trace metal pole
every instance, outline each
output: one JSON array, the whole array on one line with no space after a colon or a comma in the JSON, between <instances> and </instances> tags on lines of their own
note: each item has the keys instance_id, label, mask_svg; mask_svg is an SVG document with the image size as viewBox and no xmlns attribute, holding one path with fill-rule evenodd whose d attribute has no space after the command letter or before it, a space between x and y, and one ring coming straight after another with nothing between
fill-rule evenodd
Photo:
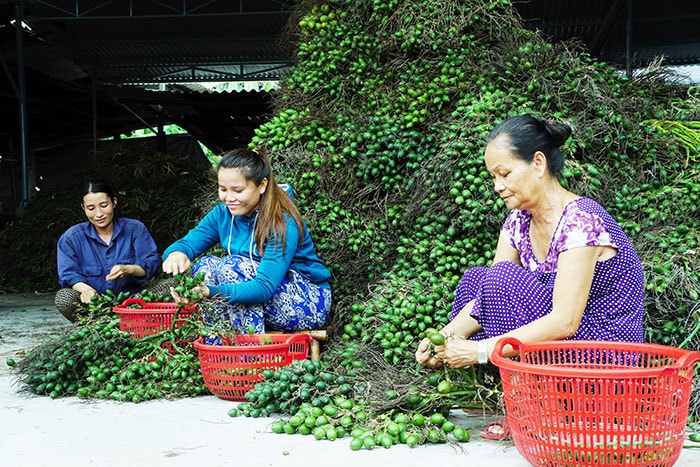
<instances>
[{"instance_id":1,"label":"metal pole","mask_svg":"<svg viewBox=\"0 0 700 467\"><path fill-rule=\"evenodd\" d=\"M626 74L627 78L632 78L632 6L633 0L627 0L626 37Z\"/></svg>"},{"instance_id":2,"label":"metal pole","mask_svg":"<svg viewBox=\"0 0 700 467\"><path fill-rule=\"evenodd\" d=\"M20 124L20 132L19 136L20 140L21 162L22 194L22 198L18 210L21 211L27 206L30 195L28 175L27 134L26 86L24 64L23 31L23 0L18 0L15 6L16 33L17 51L18 52L17 61L18 96L19 102Z\"/></svg>"},{"instance_id":3,"label":"metal pole","mask_svg":"<svg viewBox=\"0 0 700 467\"><path fill-rule=\"evenodd\" d=\"M92 83L91 94L92 104L93 126L93 161L96 162L97 160L97 91L96 93L97 86L97 82L96 73L94 67L92 69Z\"/></svg>"},{"instance_id":4,"label":"metal pole","mask_svg":"<svg viewBox=\"0 0 700 467\"><path fill-rule=\"evenodd\" d=\"M158 122L158 127L157 138L156 142L157 152L165 154L166 152L166 137L164 129L162 109L159 105Z\"/></svg>"}]
</instances>

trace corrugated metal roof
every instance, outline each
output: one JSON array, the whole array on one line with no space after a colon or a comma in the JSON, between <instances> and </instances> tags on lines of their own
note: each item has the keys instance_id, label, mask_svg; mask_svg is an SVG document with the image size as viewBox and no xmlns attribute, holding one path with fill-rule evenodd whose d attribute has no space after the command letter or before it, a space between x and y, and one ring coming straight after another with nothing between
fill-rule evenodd
<instances>
[{"instance_id":1,"label":"corrugated metal roof","mask_svg":"<svg viewBox=\"0 0 700 467\"><path fill-rule=\"evenodd\" d=\"M700 63L700 3L696 0L667 0L662 2L649 0L553 0L517 1L513 3L525 22L526 27L538 30L555 41L577 38L586 45L592 55L605 61L622 65L626 65L628 38L631 54L630 58L633 66L645 66L656 57L664 55L666 64L672 65L695 64Z\"/></svg>"},{"instance_id":2,"label":"corrugated metal roof","mask_svg":"<svg viewBox=\"0 0 700 467\"><path fill-rule=\"evenodd\" d=\"M25 20L31 27L35 35L62 55L54 60L66 59L83 68L86 79L94 73L97 81L106 84L165 82L278 79L292 63L290 51L284 49L281 37L289 19L290 3L268 0L161 0L157 2L145 0L80 1L70 0L25 0ZM68 78L58 71L54 71L56 79Z\"/></svg>"},{"instance_id":3,"label":"corrugated metal roof","mask_svg":"<svg viewBox=\"0 0 700 467\"><path fill-rule=\"evenodd\" d=\"M24 20L32 29L23 35L23 55L26 77L29 141L35 148L92 139L94 123L99 137L111 136L148 126L155 128L162 122L179 124L214 151L221 151L248 144L255 128L271 116L270 95L261 91L233 92L212 91L196 83L216 81L275 81L288 71L292 63L290 45L280 40L288 23L293 2L264 0L24 0ZM19 131L18 96L10 88L16 85L18 60L15 29L8 24L16 15L15 0L0 0L0 52L12 75L0 74L0 86L9 90L1 96L0 113L9 124L0 130L2 140L15 140ZM94 114L91 92L93 83L98 84Z\"/></svg>"},{"instance_id":4,"label":"corrugated metal roof","mask_svg":"<svg viewBox=\"0 0 700 467\"><path fill-rule=\"evenodd\" d=\"M254 128L270 116L269 96L265 92L213 93L196 84L206 81L275 80L288 71L293 59L291 45L281 40L293 13L294 0L22 0L0 0L0 53L11 74L0 73L0 98L0 117L9 124L0 129L2 140L15 141L19 130L17 97L12 86L16 85L17 53L15 29L8 24L15 16L15 5L23 4L25 20L34 32L23 35L25 60L30 144L45 145L92 138L94 122L98 137L118 134L164 121L178 123L216 151L247 143ZM514 5L524 19L526 27L539 30L556 41L576 37L598 58L625 66L629 36L634 64L643 66L656 56L665 55L667 64L700 63L700 2L696 0L669 0L662 2L647 0L514 0ZM91 83L97 84L97 114L93 114ZM165 92L149 90L160 84ZM151 83L140 87L127 85L135 83ZM632 7L628 23L628 5Z\"/></svg>"}]
</instances>

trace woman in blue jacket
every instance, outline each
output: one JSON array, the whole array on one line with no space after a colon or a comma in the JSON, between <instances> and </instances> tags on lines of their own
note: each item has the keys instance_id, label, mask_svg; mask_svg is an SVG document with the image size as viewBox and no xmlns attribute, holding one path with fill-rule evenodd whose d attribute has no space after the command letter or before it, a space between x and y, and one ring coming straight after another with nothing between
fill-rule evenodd
<instances>
[{"instance_id":1,"label":"woman in blue jacket","mask_svg":"<svg viewBox=\"0 0 700 467\"><path fill-rule=\"evenodd\" d=\"M290 197L275 181L269 160L264 154L247 149L236 149L224 155L217 167L218 193L221 203L216 206L184 237L167 248L163 255L163 271L174 275L186 272L193 260L219 243L226 253L223 257L203 256L192 265L191 274L204 273L204 284L197 291L202 298L217 298L207 310L206 322L232 327L235 332L246 332L254 326L256 333L264 333L266 329L284 331L317 329L325 325L331 308L330 272L316 254L313 242L297 208ZM180 303L189 302L172 290L173 296Z\"/></svg>"}]
</instances>

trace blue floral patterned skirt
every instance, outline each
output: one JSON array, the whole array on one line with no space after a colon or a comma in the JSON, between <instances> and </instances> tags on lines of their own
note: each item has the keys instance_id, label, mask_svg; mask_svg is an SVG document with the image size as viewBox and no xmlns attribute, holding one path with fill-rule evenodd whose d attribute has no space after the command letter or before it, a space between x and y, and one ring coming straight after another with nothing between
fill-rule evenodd
<instances>
[{"instance_id":1,"label":"blue floral patterned skirt","mask_svg":"<svg viewBox=\"0 0 700 467\"><path fill-rule=\"evenodd\" d=\"M280 331L293 331L319 329L325 325L331 308L331 289L319 287L294 270L289 270L270 301L258 304L244 304L214 301L204 309L204 322L215 327L220 327L236 333L246 333L254 327L257 334L264 333L266 329ZM192 267L192 273L204 272L205 276L205 283L216 285L227 283L238 283L254 279L259 263L243 256L232 255L224 257L205 256L196 261Z\"/></svg>"}]
</instances>

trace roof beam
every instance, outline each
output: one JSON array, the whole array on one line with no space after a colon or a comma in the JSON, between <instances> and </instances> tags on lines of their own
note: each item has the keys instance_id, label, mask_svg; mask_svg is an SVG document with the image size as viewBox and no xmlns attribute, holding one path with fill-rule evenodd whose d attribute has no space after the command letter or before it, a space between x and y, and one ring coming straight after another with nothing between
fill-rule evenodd
<instances>
[{"instance_id":1,"label":"roof beam","mask_svg":"<svg viewBox=\"0 0 700 467\"><path fill-rule=\"evenodd\" d=\"M25 0L26 8L31 13L26 16L33 21L51 21L135 19L133 18L154 19L181 18L185 16L196 16L200 17L213 16L282 15L288 15L294 3L293 1L257 0L207 0L106 0L88 7L82 6L78 0Z\"/></svg>"},{"instance_id":2,"label":"roof beam","mask_svg":"<svg viewBox=\"0 0 700 467\"><path fill-rule=\"evenodd\" d=\"M280 75L285 73L288 68L293 65L293 62L269 63L271 62L255 63L245 62L247 63L227 63L225 69L218 69L195 66L184 66L176 70L170 70L164 73L145 76L134 77L134 73L119 73L119 69L125 67L116 67L112 66L102 67L100 80L101 84L145 84L199 82L228 81L255 81L278 80Z\"/></svg>"},{"instance_id":3,"label":"roof beam","mask_svg":"<svg viewBox=\"0 0 700 467\"><path fill-rule=\"evenodd\" d=\"M611 5L601 25L592 41L591 40L590 51L591 55L598 56L603 45L607 40L613 27L620 17L620 14L625 4L625 0L615 0Z\"/></svg>"}]
</instances>

